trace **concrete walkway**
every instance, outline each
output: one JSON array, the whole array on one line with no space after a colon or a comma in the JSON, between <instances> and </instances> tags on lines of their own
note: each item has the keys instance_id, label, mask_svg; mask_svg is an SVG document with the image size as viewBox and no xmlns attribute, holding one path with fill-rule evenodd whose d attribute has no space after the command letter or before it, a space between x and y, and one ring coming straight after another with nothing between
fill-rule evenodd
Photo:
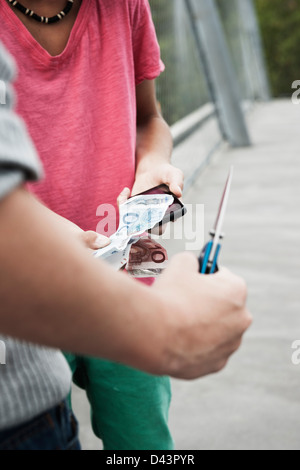
<instances>
[{"instance_id":1,"label":"concrete walkway","mask_svg":"<svg viewBox=\"0 0 300 470\"><path fill-rule=\"evenodd\" d=\"M218 375L192 382L173 381L173 400L170 418L170 423L178 449L300 449L300 367L292 364L292 343L300 337L300 234L300 217L299 213L300 193L300 107L292 105L291 101L278 101L258 106L248 117L254 147L243 149L223 149L215 155L211 164L201 175L194 186L185 196L185 203L205 203L205 229L207 233L213 224L220 197L230 165L234 164L235 172L225 226L226 237L221 255L221 262L245 278L249 288L249 307L256 321L245 339L242 348L231 360L226 370ZM100 442L93 437L90 429L87 403L82 391L74 389L75 410L82 426L81 437L85 449L100 449ZM171 253L182 250L182 242L171 242L170 249Z\"/></svg>"}]
</instances>

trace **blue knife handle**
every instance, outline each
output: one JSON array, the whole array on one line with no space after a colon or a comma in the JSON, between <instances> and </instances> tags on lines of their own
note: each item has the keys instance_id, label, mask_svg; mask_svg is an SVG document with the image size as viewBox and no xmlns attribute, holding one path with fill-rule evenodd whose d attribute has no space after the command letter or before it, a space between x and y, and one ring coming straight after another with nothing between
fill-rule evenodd
<instances>
[{"instance_id":1,"label":"blue knife handle","mask_svg":"<svg viewBox=\"0 0 300 470\"><path fill-rule=\"evenodd\" d=\"M221 244L218 244L217 247L215 255L211 269L210 274L213 274L219 271L219 269L217 263L219 255L221 248Z\"/></svg>"},{"instance_id":2,"label":"blue knife handle","mask_svg":"<svg viewBox=\"0 0 300 470\"><path fill-rule=\"evenodd\" d=\"M209 257L213 244L213 242L211 241L205 245L200 255L199 260L199 272L202 274L209 274L208 269L208 263Z\"/></svg>"},{"instance_id":3,"label":"blue knife handle","mask_svg":"<svg viewBox=\"0 0 300 470\"><path fill-rule=\"evenodd\" d=\"M210 241L210 242L206 244L201 253L199 259L199 272L202 274L213 274L219 271L217 263L219 254L221 249L221 245L219 244L218 244L214 258L212 263L209 261L209 257L213 246L213 241Z\"/></svg>"}]
</instances>

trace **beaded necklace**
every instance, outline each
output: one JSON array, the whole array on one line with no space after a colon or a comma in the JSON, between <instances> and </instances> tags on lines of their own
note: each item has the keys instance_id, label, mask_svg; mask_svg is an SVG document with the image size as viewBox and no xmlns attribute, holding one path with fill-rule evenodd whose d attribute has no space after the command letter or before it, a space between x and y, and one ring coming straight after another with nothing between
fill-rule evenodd
<instances>
[{"instance_id":1,"label":"beaded necklace","mask_svg":"<svg viewBox=\"0 0 300 470\"><path fill-rule=\"evenodd\" d=\"M19 2L16 0L8 0L11 5L17 9L22 13L25 15L30 17L38 22L47 24L51 24L56 23L60 21L66 16L68 15L72 8L74 3L74 0L67 0L67 4L65 8L56 15L50 18L37 15L34 11L29 9L25 7Z\"/></svg>"}]
</instances>

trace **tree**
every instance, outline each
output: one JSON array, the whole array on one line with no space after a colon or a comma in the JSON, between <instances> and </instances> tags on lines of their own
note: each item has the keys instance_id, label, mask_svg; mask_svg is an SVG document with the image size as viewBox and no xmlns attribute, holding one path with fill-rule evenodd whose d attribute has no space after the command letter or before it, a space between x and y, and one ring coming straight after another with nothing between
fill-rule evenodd
<instances>
[{"instance_id":1,"label":"tree","mask_svg":"<svg viewBox=\"0 0 300 470\"><path fill-rule=\"evenodd\" d=\"M270 78L274 96L291 96L291 83L300 78L300 55L298 49L300 42L300 0L255 0L265 48L265 52L268 65Z\"/></svg>"}]
</instances>

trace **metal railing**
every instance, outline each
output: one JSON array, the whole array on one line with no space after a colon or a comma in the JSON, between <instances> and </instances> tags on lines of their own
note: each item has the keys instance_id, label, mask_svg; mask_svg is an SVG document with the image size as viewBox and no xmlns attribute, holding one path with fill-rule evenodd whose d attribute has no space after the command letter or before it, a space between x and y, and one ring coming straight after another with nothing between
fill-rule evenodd
<instances>
[{"instance_id":1,"label":"metal railing","mask_svg":"<svg viewBox=\"0 0 300 470\"><path fill-rule=\"evenodd\" d=\"M211 100L204 73L203 65L199 59L197 48L191 29L190 21L184 0L150 0L153 17L155 23L161 50L162 59L166 66L166 71L157 81L157 93L162 109L163 114L167 121L171 125L198 109L203 105Z\"/></svg>"},{"instance_id":2,"label":"metal railing","mask_svg":"<svg viewBox=\"0 0 300 470\"><path fill-rule=\"evenodd\" d=\"M259 30L252 0L150 0L151 7L161 49L162 58L166 66L166 71L157 81L157 92L163 115L171 126L176 123L176 138L179 143L188 133L189 122L192 130L197 127L197 115L199 119L198 124L206 121L207 116L217 115L221 135L234 146L246 145L250 143L244 118L243 101L251 102L268 99L270 95ZM206 114L198 110L206 104ZM183 129L182 133L178 132L178 128Z\"/></svg>"},{"instance_id":3,"label":"metal railing","mask_svg":"<svg viewBox=\"0 0 300 470\"><path fill-rule=\"evenodd\" d=\"M220 14L227 41L230 51L236 76L238 81L239 91L241 99L253 101L258 100L266 100L270 99L270 89L266 72L266 67L258 24L255 9L252 0L216 0L216 5Z\"/></svg>"}]
</instances>

